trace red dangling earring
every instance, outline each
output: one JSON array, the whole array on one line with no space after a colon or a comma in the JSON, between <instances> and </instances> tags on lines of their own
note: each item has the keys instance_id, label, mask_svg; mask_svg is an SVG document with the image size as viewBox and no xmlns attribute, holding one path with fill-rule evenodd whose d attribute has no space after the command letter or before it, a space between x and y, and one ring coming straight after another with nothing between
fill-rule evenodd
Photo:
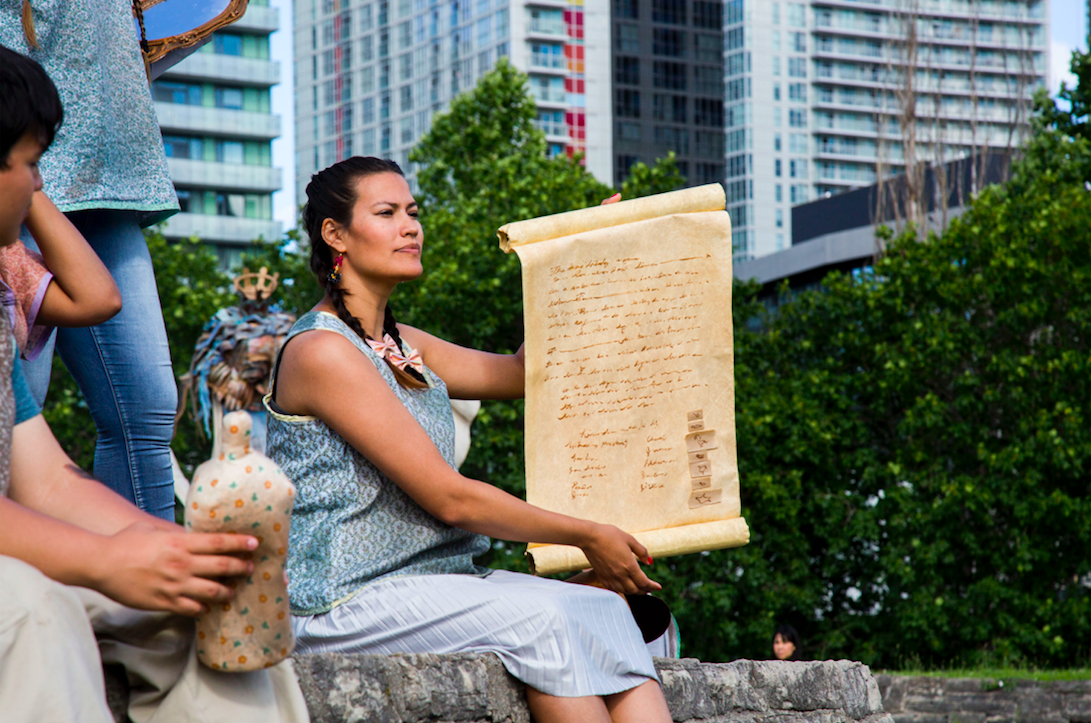
<instances>
[{"instance_id":1,"label":"red dangling earring","mask_svg":"<svg viewBox=\"0 0 1091 723\"><path fill-rule=\"evenodd\" d=\"M335 259L333 266L328 275L328 281L334 285L340 281L342 276L341 271L341 266L343 261L344 255L343 253L339 253Z\"/></svg>"}]
</instances>

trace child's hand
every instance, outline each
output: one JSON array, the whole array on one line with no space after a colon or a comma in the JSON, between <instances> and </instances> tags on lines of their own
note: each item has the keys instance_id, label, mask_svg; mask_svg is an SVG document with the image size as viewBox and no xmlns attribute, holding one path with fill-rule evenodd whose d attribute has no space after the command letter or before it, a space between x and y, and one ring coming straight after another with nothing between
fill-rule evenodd
<instances>
[{"instance_id":1,"label":"child's hand","mask_svg":"<svg viewBox=\"0 0 1091 723\"><path fill-rule=\"evenodd\" d=\"M132 525L106 539L98 571L96 589L123 604L141 609L171 612L190 616L200 614L208 605L225 602L233 597L234 591L222 582L221 578L250 574L254 564L240 557L257 548L258 541L249 535L187 533L178 528L176 532L169 532L143 522Z\"/></svg>"}]
</instances>

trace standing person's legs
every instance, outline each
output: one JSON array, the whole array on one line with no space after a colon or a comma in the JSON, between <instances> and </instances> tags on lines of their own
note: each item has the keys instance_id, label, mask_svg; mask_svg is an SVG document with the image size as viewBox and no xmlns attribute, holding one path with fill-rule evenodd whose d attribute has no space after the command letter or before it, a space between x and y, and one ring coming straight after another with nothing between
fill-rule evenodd
<instances>
[{"instance_id":1,"label":"standing person's legs","mask_svg":"<svg viewBox=\"0 0 1091 723\"><path fill-rule=\"evenodd\" d=\"M93 473L112 489L152 514L168 520L174 520L173 479L169 449L177 403L177 392L151 259L135 212L98 210L67 214L112 274L121 294L124 307L116 316L94 327L59 329L56 347L87 401L98 432ZM52 356L43 352L27 376L37 382L43 398Z\"/></svg>"}]
</instances>

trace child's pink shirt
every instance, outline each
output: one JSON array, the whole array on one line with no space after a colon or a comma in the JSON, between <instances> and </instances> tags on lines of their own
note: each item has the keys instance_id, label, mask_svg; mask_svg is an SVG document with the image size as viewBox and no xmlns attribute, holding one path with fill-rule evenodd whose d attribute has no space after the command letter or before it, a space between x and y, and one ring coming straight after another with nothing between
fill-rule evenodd
<instances>
[{"instance_id":1,"label":"child's pink shirt","mask_svg":"<svg viewBox=\"0 0 1091 723\"><path fill-rule=\"evenodd\" d=\"M36 324L42 302L53 275L46 267L42 257L26 248L20 240L10 246L0 247L0 303L8 313L15 338L23 357L30 362L40 354L48 339L53 327Z\"/></svg>"}]
</instances>

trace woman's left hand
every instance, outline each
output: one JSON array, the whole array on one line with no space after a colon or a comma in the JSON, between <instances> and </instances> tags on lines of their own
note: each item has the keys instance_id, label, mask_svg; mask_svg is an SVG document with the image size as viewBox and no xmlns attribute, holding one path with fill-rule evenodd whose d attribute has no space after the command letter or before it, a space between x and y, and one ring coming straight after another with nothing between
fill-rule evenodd
<instances>
[{"instance_id":1,"label":"woman's left hand","mask_svg":"<svg viewBox=\"0 0 1091 723\"><path fill-rule=\"evenodd\" d=\"M590 561L597 586L603 587L621 594L632 594L653 592L662 589L660 584L647 578L636 559L651 561L647 549L631 535L612 525L596 524L587 540L579 545Z\"/></svg>"}]
</instances>

